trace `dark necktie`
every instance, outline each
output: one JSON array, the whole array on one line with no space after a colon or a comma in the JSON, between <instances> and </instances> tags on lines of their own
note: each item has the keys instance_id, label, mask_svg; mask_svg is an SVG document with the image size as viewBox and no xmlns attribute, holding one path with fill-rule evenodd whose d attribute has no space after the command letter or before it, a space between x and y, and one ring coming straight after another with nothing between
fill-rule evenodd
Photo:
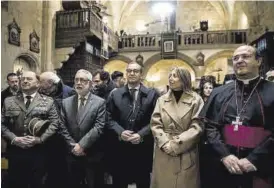
<instances>
[{"instance_id":1,"label":"dark necktie","mask_svg":"<svg viewBox=\"0 0 274 188\"><path fill-rule=\"evenodd\" d=\"M130 89L130 94L132 99L132 103L135 104L136 97L135 96L135 91L136 93L137 89Z\"/></svg>"},{"instance_id":2,"label":"dark necktie","mask_svg":"<svg viewBox=\"0 0 274 188\"><path fill-rule=\"evenodd\" d=\"M87 100L83 97L82 97L78 100L80 100L80 105L78 109L78 114L80 115L81 114L83 110L85 105L85 100Z\"/></svg>"},{"instance_id":3,"label":"dark necktie","mask_svg":"<svg viewBox=\"0 0 274 188\"><path fill-rule=\"evenodd\" d=\"M27 101L25 105L26 107L27 110L31 102L31 98L33 97L30 96L26 96Z\"/></svg>"}]
</instances>

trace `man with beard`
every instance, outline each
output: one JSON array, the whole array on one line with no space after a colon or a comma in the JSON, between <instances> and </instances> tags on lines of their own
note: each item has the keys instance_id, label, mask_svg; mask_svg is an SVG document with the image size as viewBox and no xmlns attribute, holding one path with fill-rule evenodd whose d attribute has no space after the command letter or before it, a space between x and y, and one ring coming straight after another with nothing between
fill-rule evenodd
<instances>
[{"instance_id":1,"label":"man with beard","mask_svg":"<svg viewBox=\"0 0 274 188\"><path fill-rule=\"evenodd\" d=\"M68 144L72 146L72 150L67 157L69 169L69 180L68 178L69 187L74 188L80 187L81 182L86 181L89 188L99 188L103 187L103 176L99 161L102 159L102 148L100 140L105 124L105 100L95 95L90 92L92 85L92 76L89 71L82 69L76 72L74 81L77 94L63 100L62 105L61 117L63 125L67 128L68 134L63 134Z\"/></svg>"},{"instance_id":2,"label":"man with beard","mask_svg":"<svg viewBox=\"0 0 274 188\"><path fill-rule=\"evenodd\" d=\"M154 109L158 96L155 90L147 88L141 84L142 68L137 62L132 62L127 65L126 74L128 84L121 88L118 88L112 91L108 99L107 105L108 127L112 134L111 138L108 137L110 143L108 148L110 155L108 155L111 166L111 172L113 176L113 188L127 188L128 184L136 183L137 188L149 188L150 182L150 175L152 168L153 146L153 139L149 124L150 124L151 115Z\"/></svg>"},{"instance_id":3,"label":"man with beard","mask_svg":"<svg viewBox=\"0 0 274 188\"><path fill-rule=\"evenodd\" d=\"M49 188L58 188L67 186L67 165L65 160L66 152L66 146L65 142L60 134L62 133L62 128L59 124L57 134L51 137L46 144L47 150L48 150L47 155L47 175L45 185ZM63 99L64 99L75 94L75 91L70 87L62 83L61 79L53 72L43 72L40 76L40 90L39 88L40 93L44 94L53 98L57 107L60 112Z\"/></svg>"},{"instance_id":4,"label":"man with beard","mask_svg":"<svg viewBox=\"0 0 274 188\"><path fill-rule=\"evenodd\" d=\"M19 90L19 80L18 76L14 73L9 73L7 76L7 82L9 86L4 90L1 93L1 109L3 106L4 100L8 97L17 95L17 94Z\"/></svg>"},{"instance_id":5,"label":"man with beard","mask_svg":"<svg viewBox=\"0 0 274 188\"><path fill-rule=\"evenodd\" d=\"M115 88L115 84L110 80L110 76L109 73L103 70L99 70L94 73L93 82L93 90L94 94L104 99L107 99L111 91Z\"/></svg>"},{"instance_id":6,"label":"man with beard","mask_svg":"<svg viewBox=\"0 0 274 188\"><path fill-rule=\"evenodd\" d=\"M236 80L223 86L219 87L213 91L200 115L205 120L206 126L206 133L209 145L214 150L215 161L212 165L212 171L215 175L212 183L211 188L269 188L274 186L271 183L271 176L273 179L274 161L274 120L273 116L274 108L274 83L268 81L263 79L259 76L259 67L261 63L261 58L257 55L255 47L245 45L236 49L232 58L234 72L235 70Z\"/></svg>"},{"instance_id":7,"label":"man with beard","mask_svg":"<svg viewBox=\"0 0 274 188\"><path fill-rule=\"evenodd\" d=\"M33 72L23 72L21 79L21 84L22 94L6 98L3 105L1 123L1 128L2 136L9 144L7 149L9 164L8 171L9 177L8 188L43 188L43 178L45 174L45 159L46 151L43 144L55 133L58 125L59 117L56 107L52 98L46 96L38 93L39 83L39 77ZM49 122L48 127L42 127L46 130L40 133L42 135L36 135L35 131L29 126L34 119L39 119L40 122ZM39 127L36 123L34 127Z\"/></svg>"}]
</instances>

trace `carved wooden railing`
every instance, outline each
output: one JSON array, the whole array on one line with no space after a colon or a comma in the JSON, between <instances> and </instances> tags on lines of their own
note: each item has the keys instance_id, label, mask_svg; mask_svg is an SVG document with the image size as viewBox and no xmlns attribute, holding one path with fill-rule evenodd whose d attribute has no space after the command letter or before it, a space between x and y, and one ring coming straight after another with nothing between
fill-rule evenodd
<instances>
[{"instance_id":1,"label":"carved wooden railing","mask_svg":"<svg viewBox=\"0 0 274 188\"><path fill-rule=\"evenodd\" d=\"M80 9L80 10L58 11L56 14L56 33L59 38L65 37L66 36L61 36L59 35L64 35L64 31L70 38L69 32L71 31L76 38L75 34L81 36L85 36L91 34L91 33L95 35L100 39L102 40L102 28L103 26L102 21L94 12L89 9ZM108 28L109 44L113 49L117 49L118 47L118 38L110 28ZM77 31L76 33L74 32Z\"/></svg>"},{"instance_id":2,"label":"carved wooden railing","mask_svg":"<svg viewBox=\"0 0 274 188\"><path fill-rule=\"evenodd\" d=\"M181 49L193 46L201 45L224 44L241 44L247 42L247 30L229 30L227 31L219 31L197 32L186 32L177 34L177 40L178 48ZM120 37L119 44L119 48L122 49L136 50L145 49L156 50L161 47L161 34L147 34L143 35L132 35L124 36Z\"/></svg>"}]
</instances>

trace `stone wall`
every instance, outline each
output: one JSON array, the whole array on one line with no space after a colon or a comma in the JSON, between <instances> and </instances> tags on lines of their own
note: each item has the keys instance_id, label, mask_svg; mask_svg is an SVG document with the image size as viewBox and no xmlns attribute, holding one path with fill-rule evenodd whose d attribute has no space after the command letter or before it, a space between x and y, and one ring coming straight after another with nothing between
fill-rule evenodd
<instances>
[{"instance_id":1,"label":"stone wall","mask_svg":"<svg viewBox=\"0 0 274 188\"><path fill-rule=\"evenodd\" d=\"M16 58L23 54L25 55L29 55L32 59L36 61L37 71L40 70L41 64L41 52L39 53L31 52L29 49L29 34L35 30L38 36L41 38L42 26L42 1L8 1L7 8L1 7L1 67L1 88L5 88L6 78L6 74L9 72L13 72L13 66ZM12 45L8 43L8 25L12 22L14 18L21 29L21 34L20 39L21 45L19 46Z\"/></svg>"}]
</instances>

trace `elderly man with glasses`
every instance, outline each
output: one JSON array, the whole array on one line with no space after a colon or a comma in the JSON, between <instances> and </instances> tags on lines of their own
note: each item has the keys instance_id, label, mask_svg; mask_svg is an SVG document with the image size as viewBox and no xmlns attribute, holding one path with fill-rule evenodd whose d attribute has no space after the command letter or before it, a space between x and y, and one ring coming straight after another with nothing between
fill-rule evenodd
<instances>
[{"instance_id":1,"label":"elderly man with glasses","mask_svg":"<svg viewBox=\"0 0 274 188\"><path fill-rule=\"evenodd\" d=\"M100 137L102 136L106 118L105 113L105 100L94 95L90 91L92 84L92 76L89 71L82 69L76 72L74 81L75 85L76 95L70 97L63 100L62 105L61 116L62 122L67 129L62 134L67 142L72 147L67 157L69 169L69 187L73 188L80 187L82 183L87 183L88 187L91 188L103 187L103 174L101 173L100 162L103 156Z\"/></svg>"}]
</instances>

